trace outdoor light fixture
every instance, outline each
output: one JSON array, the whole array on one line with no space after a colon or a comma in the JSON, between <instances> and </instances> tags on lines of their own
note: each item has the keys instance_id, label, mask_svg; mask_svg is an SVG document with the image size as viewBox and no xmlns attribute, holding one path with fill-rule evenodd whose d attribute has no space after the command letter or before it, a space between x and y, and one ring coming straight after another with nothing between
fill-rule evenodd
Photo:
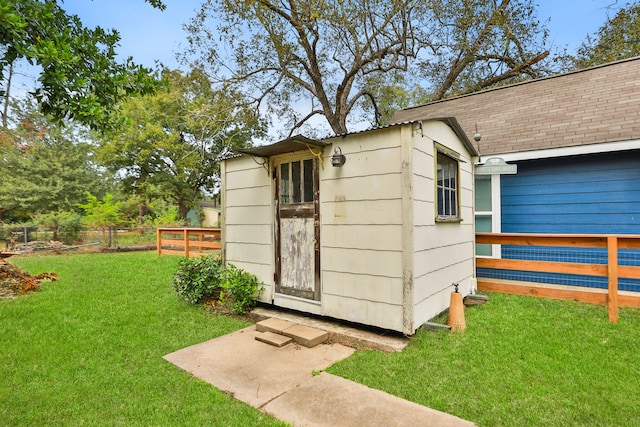
<instances>
[{"instance_id":1,"label":"outdoor light fixture","mask_svg":"<svg viewBox=\"0 0 640 427\"><path fill-rule=\"evenodd\" d=\"M476 134L475 132L474 137L474 139L478 144L481 140L482 136L478 131L477 122L475 125Z\"/></svg>"},{"instance_id":2,"label":"outdoor light fixture","mask_svg":"<svg viewBox=\"0 0 640 427\"><path fill-rule=\"evenodd\" d=\"M337 147L334 147L334 153L331 158L331 163L333 167L341 167L346 161L346 157L342 154L341 149L339 146L335 146Z\"/></svg>"}]
</instances>

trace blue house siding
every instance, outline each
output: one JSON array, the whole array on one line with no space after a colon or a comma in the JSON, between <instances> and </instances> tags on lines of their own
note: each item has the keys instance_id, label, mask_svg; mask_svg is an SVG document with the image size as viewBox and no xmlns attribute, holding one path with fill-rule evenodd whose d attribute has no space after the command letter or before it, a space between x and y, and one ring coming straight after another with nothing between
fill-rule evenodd
<instances>
[{"instance_id":1,"label":"blue house siding","mask_svg":"<svg viewBox=\"0 0 640 427\"><path fill-rule=\"evenodd\" d=\"M502 231L519 233L640 234L640 151L612 153L520 162L517 175L503 175L501 181ZM504 245L502 249L502 258L605 264L607 260L606 250L550 247L522 247ZM484 269L478 269L478 276L537 282L541 282L607 288L607 278L528 272L514 272ZM622 265L640 265L640 255L635 251L621 251L618 262ZM620 289L640 291L640 280L620 279Z\"/></svg>"},{"instance_id":2,"label":"blue house siding","mask_svg":"<svg viewBox=\"0 0 640 427\"><path fill-rule=\"evenodd\" d=\"M640 234L640 152L628 152L580 156L562 159L538 160L518 163L518 174L503 176L501 182L502 232L546 233L615 234Z\"/></svg>"}]
</instances>

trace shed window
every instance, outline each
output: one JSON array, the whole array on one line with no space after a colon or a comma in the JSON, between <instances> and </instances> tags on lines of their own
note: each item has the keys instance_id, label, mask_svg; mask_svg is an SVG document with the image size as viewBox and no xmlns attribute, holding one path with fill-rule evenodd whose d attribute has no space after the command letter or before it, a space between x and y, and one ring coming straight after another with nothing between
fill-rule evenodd
<instances>
[{"instance_id":1,"label":"shed window","mask_svg":"<svg viewBox=\"0 0 640 427\"><path fill-rule=\"evenodd\" d=\"M280 201L284 204L292 204L313 202L314 191L313 186L313 159L307 159L307 160L284 163L280 164Z\"/></svg>"},{"instance_id":2,"label":"shed window","mask_svg":"<svg viewBox=\"0 0 640 427\"><path fill-rule=\"evenodd\" d=\"M459 214L459 191L458 168L458 161L444 152L437 150L437 185L436 189L437 197L437 221L456 221L460 219Z\"/></svg>"}]
</instances>

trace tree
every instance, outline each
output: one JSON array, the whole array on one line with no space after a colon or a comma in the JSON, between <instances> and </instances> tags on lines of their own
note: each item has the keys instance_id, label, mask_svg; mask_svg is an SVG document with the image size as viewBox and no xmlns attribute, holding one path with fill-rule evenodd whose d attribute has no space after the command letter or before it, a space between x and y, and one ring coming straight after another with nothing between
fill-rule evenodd
<instances>
[{"instance_id":1,"label":"tree","mask_svg":"<svg viewBox=\"0 0 640 427\"><path fill-rule=\"evenodd\" d=\"M323 115L334 134L348 132L349 117L368 107L375 113L374 120L379 124L392 103L383 97L401 91L410 96L415 92L415 83L425 87L435 100L444 97L450 90L475 89L509 79L535 74L534 66L546 56L545 52L527 44L538 38L543 39L540 26L535 19L531 0L426 1L422 0L282 0L207 0L187 27L191 49L186 54L199 65L208 66L213 75L253 97L253 105L286 120L290 135L311 122L314 117Z\"/></svg>"},{"instance_id":2,"label":"tree","mask_svg":"<svg viewBox=\"0 0 640 427\"><path fill-rule=\"evenodd\" d=\"M605 24L592 36L588 36L585 42L579 47L574 63L576 68L583 68L633 57L640 55L640 4L635 2L620 8L613 18L608 18Z\"/></svg>"},{"instance_id":3,"label":"tree","mask_svg":"<svg viewBox=\"0 0 640 427\"><path fill-rule=\"evenodd\" d=\"M100 149L100 160L109 170L122 177L123 191L128 194L139 196L143 203L149 199L149 191L154 191L178 206L180 219L185 219L188 212L202 197L202 191L214 192L219 180L219 158L234 148L246 146L251 137L262 135L260 124L252 112L234 107L238 102L237 95L229 90L215 90L202 70L195 69L184 75L178 71L163 70L163 86L155 95L133 98L123 104L121 113L126 119L125 126L120 130L107 134L103 137Z\"/></svg>"},{"instance_id":4,"label":"tree","mask_svg":"<svg viewBox=\"0 0 640 427\"><path fill-rule=\"evenodd\" d=\"M110 115L115 105L125 97L132 94L147 93L153 90L155 84L149 70L135 64L130 57L120 64L116 58L116 50L120 37L116 31L107 31L99 27L92 29L85 28L77 15L68 15L55 0L0 0L0 74L5 82L4 88L0 87L0 96L9 93L13 64L19 60L26 60L29 64L40 66L39 86L35 89L34 94L40 103L42 112L58 119L73 119L95 128L108 127ZM146 0L154 7L164 9L164 4L158 0ZM8 101L5 97L5 107Z\"/></svg>"},{"instance_id":5,"label":"tree","mask_svg":"<svg viewBox=\"0 0 640 427\"><path fill-rule=\"evenodd\" d=\"M115 201L112 194L108 193L101 200L89 192L86 193L87 203L77 205L85 211L84 223L89 227L101 230L104 245L109 246L108 233L110 227L116 226L122 224L122 216L120 210L120 202Z\"/></svg>"},{"instance_id":6,"label":"tree","mask_svg":"<svg viewBox=\"0 0 640 427\"><path fill-rule=\"evenodd\" d=\"M84 199L84 193L88 190L98 193L105 193L105 177L91 160L92 148L81 128L51 122L37 110L35 105L26 101L15 104L14 108L16 125L2 132L0 140L0 221L9 214L15 219L25 220L36 214L57 211L71 211L77 209L77 204Z\"/></svg>"},{"instance_id":7,"label":"tree","mask_svg":"<svg viewBox=\"0 0 640 427\"><path fill-rule=\"evenodd\" d=\"M420 57L417 65L433 84L434 89L430 97L432 101L444 99L449 93L457 95L476 91L501 83L508 83L514 80L539 77L545 70L533 67L548 56L549 52L543 48L546 37L546 31L535 16L535 5L530 1L505 0L495 1L441 0L430 0L430 11L425 14L421 26L426 32L424 55Z\"/></svg>"},{"instance_id":8,"label":"tree","mask_svg":"<svg viewBox=\"0 0 640 427\"><path fill-rule=\"evenodd\" d=\"M38 226L46 229L52 233L52 241L61 241L66 244L72 244L80 240L83 227L82 226L82 217L78 212L66 211L59 211L36 215L35 215L33 219Z\"/></svg>"}]
</instances>

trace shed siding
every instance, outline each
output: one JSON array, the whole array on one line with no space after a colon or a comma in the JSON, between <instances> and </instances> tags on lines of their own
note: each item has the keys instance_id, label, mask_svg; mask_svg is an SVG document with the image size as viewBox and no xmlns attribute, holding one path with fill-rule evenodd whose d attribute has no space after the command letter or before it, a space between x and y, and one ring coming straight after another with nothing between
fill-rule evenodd
<instances>
[{"instance_id":1,"label":"shed siding","mask_svg":"<svg viewBox=\"0 0 640 427\"><path fill-rule=\"evenodd\" d=\"M327 315L354 322L367 324L373 326L379 326L386 329L402 331L402 318L401 314L396 312L402 308L390 305L388 302L379 302L373 301L367 298L346 298L340 295L325 294L324 304L327 309ZM340 313L340 316L333 316L333 312Z\"/></svg>"},{"instance_id":2,"label":"shed siding","mask_svg":"<svg viewBox=\"0 0 640 427\"><path fill-rule=\"evenodd\" d=\"M363 299L365 295L369 296L376 301L382 301L394 305L402 305L402 286L401 279L387 276L376 276L351 273L324 272L324 278L325 280L323 289L325 293L333 295L341 295L353 299Z\"/></svg>"},{"instance_id":3,"label":"shed siding","mask_svg":"<svg viewBox=\"0 0 640 427\"><path fill-rule=\"evenodd\" d=\"M346 194L348 192L357 192L357 189L342 190L340 194L336 195L335 199L330 201L325 201L322 206L321 217L322 224L346 227L362 225L376 226L399 225L402 223L401 215L401 207L399 204L399 199L359 200L350 199L351 196ZM338 231L345 232L344 228Z\"/></svg>"},{"instance_id":4,"label":"shed siding","mask_svg":"<svg viewBox=\"0 0 640 427\"><path fill-rule=\"evenodd\" d=\"M453 281L461 285L461 292L466 294L475 287L473 257L474 228L473 221L473 160L462 143L446 124L436 121L423 122L422 132L413 130L413 172L413 242L414 260L413 264L414 284L414 329L449 307ZM460 154L459 171L459 184L460 210L462 219L461 223L436 223L435 192L435 150L434 141Z\"/></svg>"},{"instance_id":5,"label":"shed siding","mask_svg":"<svg viewBox=\"0 0 640 427\"><path fill-rule=\"evenodd\" d=\"M267 171L248 155L225 161L222 168L224 213L223 220L225 259L257 275L266 285L262 300L276 305L411 334L423 323L448 307L452 282L459 282L464 293L474 288L473 267L472 160L464 145L449 126L439 121L427 121L421 124L424 135L419 133L418 125L407 124L329 139L322 155L312 153L322 159L319 174L320 267L321 281L320 301L311 301L275 293L273 273L275 269L273 183ZM436 223L434 140L460 154L459 193L462 223ZM330 158L338 145L347 159L344 167L331 167ZM270 163L286 158L300 156L302 152L273 157Z\"/></svg>"},{"instance_id":6,"label":"shed siding","mask_svg":"<svg viewBox=\"0 0 640 427\"><path fill-rule=\"evenodd\" d=\"M344 233L345 228L344 224L340 225L332 224L323 226L323 246L335 248L346 248L366 250L385 251L392 247L396 248L402 246L401 233L401 226L397 224L349 224L349 233ZM354 234L359 235L358 239L353 239Z\"/></svg>"},{"instance_id":7,"label":"shed siding","mask_svg":"<svg viewBox=\"0 0 640 427\"><path fill-rule=\"evenodd\" d=\"M320 196L322 291L322 304L324 314L345 320L402 331L402 241L401 237L402 217L401 192L401 146L400 131L397 127L379 131L352 135L347 138L336 138L328 142L340 147L347 160L343 167L335 168L329 165L333 147L326 148L324 166L321 171Z\"/></svg>"},{"instance_id":8,"label":"shed siding","mask_svg":"<svg viewBox=\"0 0 640 427\"><path fill-rule=\"evenodd\" d=\"M227 204L230 206L270 206L271 202L271 198L269 192L270 188L265 184L260 187L268 191L256 191L256 188L237 188L227 194ZM258 175L258 178L264 180L266 177Z\"/></svg>"},{"instance_id":9,"label":"shed siding","mask_svg":"<svg viewBox=\"0 0 640 427\"><path fill-rule=\"evenodd\" d=\"M225 262L233 264L254 274L266 285L261 299L266 302L270 302L272 293L274 262L273 247L273 211L271 197L271 181L266 170L255 162L252 158L247 156L224 161L222 187L224 212L223 219L223 228L225 247Z\"/></svg>"}]
</instances>

